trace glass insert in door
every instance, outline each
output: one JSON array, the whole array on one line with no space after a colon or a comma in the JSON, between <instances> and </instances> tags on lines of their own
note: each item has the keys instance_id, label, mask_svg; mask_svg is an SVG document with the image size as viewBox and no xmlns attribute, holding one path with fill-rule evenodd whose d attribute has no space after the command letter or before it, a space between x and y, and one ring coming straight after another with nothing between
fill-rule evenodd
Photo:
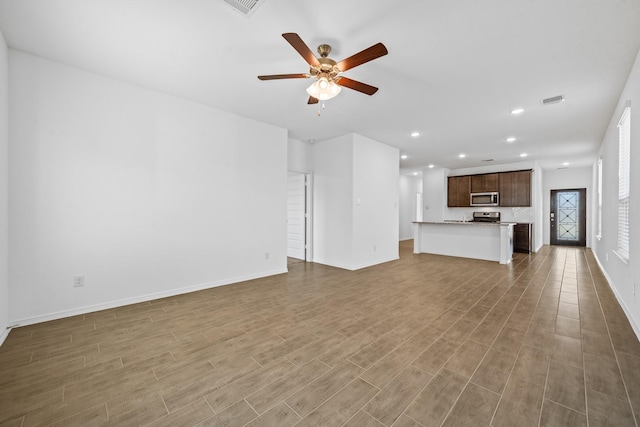
<instances>
[{"instance_id":1,"label":"glass insert in door","mask_svg":"<svg viewBox=\"0 0 640 427\"><path fill-rule=\"evenodd\" d=\"M578 240L580 228L579 219L579 204L580 200L578 191L566 191L557 193L557 204L558 208L557 217L557 240L574 241Z\"/></svg>"}]
</instances>

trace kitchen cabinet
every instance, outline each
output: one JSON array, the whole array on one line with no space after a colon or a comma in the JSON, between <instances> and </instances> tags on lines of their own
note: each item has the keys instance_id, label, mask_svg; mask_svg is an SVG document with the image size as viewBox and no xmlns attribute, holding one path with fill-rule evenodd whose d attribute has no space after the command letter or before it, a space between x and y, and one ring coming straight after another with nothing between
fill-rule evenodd
<instances>
[{"instance_id":1,"label":"kitchen cabinet","mask_svg":"<svg viewBox=\"0 0 640 427\"><path fill-rule=\"evenodd\" d=\"M527 170L523 171L505 172L499 174L500 206L507 207L527 207L531 206L531 170Z\"/></svg>"},{"instance_id":2,"label":"kitchen cabinet","mask_svg":"<svg viewBox=\"0 0 640 427\"><path fill-rule=\"evenodd\" d=\"M531 238L532 224L528 223L517 223L514 227L514 246L513 251L520 253L531 253Z\"/></svg>"},{"instance_id":3,"label":"kitchen cabinet","mask_svg":"<svg viewBox=\"0 0 640 427\"><path fill-rule=\"evenodd\" d=\"M458 176L456 177L448 177L447 194L447 202L448 207L470 207L470 176Z\"/></svg>"},{"instance_id":4,"label":"kitchen cabinet","mask_svg":"<svg viewBox=\"0 0 640 427\"><path fill-rule=\"evenodd\" d=\"M471 175L471 193L499 192L499 173L491 173L487 174Z\"/></svg>"}]
</instances>

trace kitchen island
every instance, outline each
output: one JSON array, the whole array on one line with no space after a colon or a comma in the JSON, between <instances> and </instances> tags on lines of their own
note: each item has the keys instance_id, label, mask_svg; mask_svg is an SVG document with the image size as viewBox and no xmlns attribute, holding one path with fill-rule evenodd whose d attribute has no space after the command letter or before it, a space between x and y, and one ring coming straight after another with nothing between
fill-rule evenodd
<instances>
[{"instance_id":1,"label":"kitchen island","mask_svg":"<svg viewBox=\"0 0 640 427\"><path fill-rule=\"evenodd\" d=\"M501 264L507 264L512 261L513 247L513 237L514 223L502 222L497 223L454 221L444 221L440 222L414 222L414 253L426 253L460 257L493 261L497 261Z\"/></svg>"}]
</instances>

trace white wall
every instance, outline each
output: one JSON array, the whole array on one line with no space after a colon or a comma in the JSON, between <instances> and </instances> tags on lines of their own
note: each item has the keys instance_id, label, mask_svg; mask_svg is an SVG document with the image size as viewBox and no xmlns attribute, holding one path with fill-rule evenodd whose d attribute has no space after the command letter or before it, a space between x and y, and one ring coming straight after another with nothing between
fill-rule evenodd
<instances>
[{"instance_id":1,"label":"white wall","mask_svg":"<svg viewBox=\"0 0 640 427\"><path fill-rule=\"evenodd\" d=\"M350 269L353 265L352 252L353 218L353 153L352 134L313 144L313 168L314 172L313 195L314 199L313 208L313 261L324 264Z\"/></svg>"},{"instance_id":2,"label":"white wall","mask_svg":"<svg viewBox=\"0 0 640 427\"><path fill-rule=\"evenodd\" d=\"M592 167L585 167L581 168L553 169L545 170L543 181L543 190L542 194L543 204L543 241L545 245L550 245L550 200L551 190L556 190L586 188L586 216L590 214L589 207L595 195L592 191ZM586 220L586 246L591 248L592 223L589 216Z\"/></svg>"},{"instance_id":3,"label":"white wall","mask_svg":"<svg viewBox=\"0 0 640 427\"><path fill-rule=\"evenodd\" d=\"M399 210L399 239L404 240L413 239L413 226L412 222L416 220L416 193L422 193L422 178L413 176L400 175L399 180L399 197L400 201Z\"/></svg>"},{"instance_id":4,"label":"white wall","mask_svg":"<svg viewBox=\"0 0 640 427\"><path fill-rule=\"evenodd\" d=\"M398 229L399 219L399 190L398 186L399 172L399 153L398 149L357 134L353 134L353 171L354 193L355 202L353 220L353 270L384 262L399 259L398 243L399 239Z\"/></svg>"},{"instance_id":5,"label":"white wall","mask_svg":"<svg viewBox=\"0 0 640 427\"><path fill-rule=\"evenodd\" d=\"M287 131L215 109L123 83L15 51L10 51L10 141L11 163L9 191L10 245L10 321L23 324L268 275L286 271L286 215ZM73 288L73 275L84 274L87 282L83 288Z\"/></svg>"},{"instance_id":6,"label":"white wall","mask_svg":"<svg viewBox=\"0 0 640 427\"><path fill-rule=\"evenodd\" d=\"M423 204L424 208L423 213L423 221L430 222L438 222L445 220L445 211L447 208L447 178L449 170L445 168L437 168L431 169L427 168L423 170Z\"/></svg>"},{"instance_id":7,"label":"white wall","mask_svg":"<svg viewBox=\"0 0 640 427\"><path fill-rule=\"evenodd\" d=\"M288 170L294 172L309 173L313 171L312 148L312 144L298 140L299 139L289 138L288 141L287 155L288 157L287 162Z\"/></svg>"},{"instance_id":8,"label":"white wall","mask_svg":"<svg viewBox=\"0 0 640 427\"><path fill-rule=\"evenodd\" d=\"M630 320L638 336L640 336L640 227L636 226L640 223L640 148L640 133L636 130L640 129L640 53L636 60L625 87L620 97L599 151L603 161L603 204L602 235L601 239L593 237L592 242L594 253L602 267L620 303ZM627 101L631 101L631 158L630 168L631 172L630 201L631 210L630 227L630 258L628 262L624 262L614 254L617 244L617 228L618 170L618 132L617 125ZM636 289L634 296L634 284Z\"/></svg>"},{"instance_id":9,"label":"white wall","mask_svg":"<svg viewBox=\"0 0 640 427\"><path fill-rule=\"evenodd\" d=\"M351 134L313 144L314 200L313 261L320 263L353 270L398 258L398 206L399 150L359 135Z\"/></svg>"},{"instance_id":10,"label":"white wall","mask_svg":"<svg viewBox=\"0 0 640 427\"><path fill-rule=\"evenodd\" d=\"M8 149L9 131L8 102L8 49L2 33L0 33L0 346L8 334L9 314L8 261Z\"/></svg>"}]
</instances>

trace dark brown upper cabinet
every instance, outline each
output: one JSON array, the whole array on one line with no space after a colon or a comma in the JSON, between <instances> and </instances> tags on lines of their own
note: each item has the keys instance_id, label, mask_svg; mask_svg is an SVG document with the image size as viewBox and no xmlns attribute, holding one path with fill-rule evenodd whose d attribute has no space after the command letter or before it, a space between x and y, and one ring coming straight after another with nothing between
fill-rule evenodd
<instances>
[{"instance_id":1,"label":"dark brown upper cabinet","mask_svg":"<svg viewBox=\"0 0 640 427\"><path fill-rule=\"evenodd\" d=\"M499 192L499 173L492 173L490 174L471 175L471 193Z\"/></svg>"},{"instance_id":2,"label":"dark brown upper cabinet","mask_svg":"<svg viewBox=\"0 0 640 427\"><path fill-rule=\"evenodd\" d=\"M527 170L523 171L505 172L499 174L500 206L509 207L527 207L531 206L531 170Z\"/></svg>"},{"instance_id":3,"label":"dark brown upper cabinet","mask_svg":"<svg viewBox=\"0 0 640 427\"><path fill-rule=\"evenodd\" d=\"M470 207L470 195L471 183L470 176L458 176L456 177L448 177L447 195L448 207Z\"/></svg>"}]
</instances>

